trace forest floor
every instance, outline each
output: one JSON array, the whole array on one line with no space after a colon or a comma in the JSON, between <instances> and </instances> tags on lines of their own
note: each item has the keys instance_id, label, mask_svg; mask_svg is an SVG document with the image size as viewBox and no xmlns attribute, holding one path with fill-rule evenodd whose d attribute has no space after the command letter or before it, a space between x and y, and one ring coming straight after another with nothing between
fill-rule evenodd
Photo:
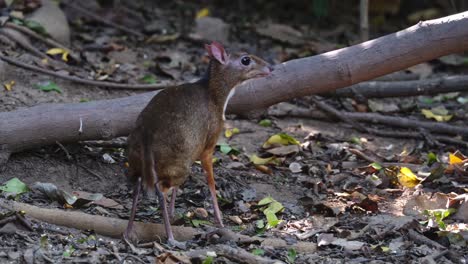
<instances>
[{"instance_id":1,"label":"forest floor","mask_svg":"<svg viewBox=\"0 0 468 264\"><path fill-rule=\"evenodd\" d=\"M250 244L231 241L211 242L205 236L193 237L184 250L169 247L164 241L143 242L132 248L120 239L107 237L90 230L82 230L52 224L5 210L0 223L0 262L19 263L63 262L116 263L173 263L259 263L273 261L292 263L412 263L463 263L467 261L468 208L466 194L468 179L467 165L458 165L453 159L467 160L468 148L449 144L433 145L427 140L381 137L356 131L351 125L336 121L287 116L290 109L314 109L310 98L304 97L243 116L228 116L223 134L216 149L214 165L217 190L226 229L255 238ZM16 178L28 186L29 190L19 195L3 192L3 197L43 208L53 208L128 220L133 187L126 179L125 138L117 138L109 148L100 142L86 142L52 145L13 154L0 169L0 184L6 189L10 180ZM70 21L71 41L74 50L81 50L82 65L70 63L75 76L89 76L90 72L108 81L135 83L150 83L162 81L187 82L199 78L207 66L203 46L195 33L202 33L207 28L192 28L178 15L183 12L180 3L153 9L158 17L145 30L157 33L158 39L153 42L136 41L115 29L79 17L68 9L64 9ZM46 103L75 103L122 97L139 93L131 90L116 90L82 85L24 70L0 61L0 69L4 69L2 82L15 81L11 89L0 89L0 111L4 112ZM273 63L326 51L340 46L346 31L334 32L307 44L291 44L297 37L272 36L267 30L259 30L247 22L240 25L220 10L216 14L226 18L225 24L230 26L229 46L231 50L245 49ZM191 227L202 232L213 225L212 205L204 174L199 164L194 164L189 178L178 192L174 225ZM444 106L456 117L450 124L467 126L468 120L468 92L452 94L443 98L434 96L372 100L371 106L386 114L424 120L419 108ZM466 65L448 66L442 62L436 61L407 71L427 77L468 71ZM156 198L146 197L139 203L136 221L161 223L162 219ZM90 9L94 12L103 12L102 16L127 25L137 25L142 22L120 14L129 8L107 11ZM26 62L41 61L5 39L0 48ZM329 99L323 100L341 110L353 109L358 103L351 98ZM80 196L89 202L73 204L68 203L66 193ZM46 182L55 185L59 198L46 195ZM283 139L268 147L263 146L274 134ZM194 33L187 38L177 37L188 27ZM44 52L48 47L38 42L32 44ZM44 91L54 83L60 91ZM393 127L375 127L387 131L400 131ZM446 207L448 203L459 210L453 212ZM194 5L191 9L200 11L204 7ZM161 35L174 39L165 41Z\"/></svg>"}]
</instances>

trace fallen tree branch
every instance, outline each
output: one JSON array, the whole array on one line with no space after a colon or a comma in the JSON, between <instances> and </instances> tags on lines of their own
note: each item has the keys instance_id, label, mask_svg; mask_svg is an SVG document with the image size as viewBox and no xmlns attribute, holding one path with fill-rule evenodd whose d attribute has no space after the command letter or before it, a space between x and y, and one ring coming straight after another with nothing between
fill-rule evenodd
<instances>
[{"instance_id":1,"label":"fallen tree branch","mask_svg":"<svg viewBox=\"0 0 468 264\"><path fill-rule=\"evenodd\" d=\"M437 133L443 133L443 131L438 131L436 126L432 129L426 128L432 126L431 124L438 126L440 123L425 121L420 121L399 117L390 117L372 113L358 113L340 112L342 119L352 120L362 122L401 127L406 128L420 129L419 125L421 125L427 130ZM282 110L274 108L269 110L268 114L277 117L289 117L308 118L330 122L336 119L331 120L330 116L320 110L314 109L306 109L291 105L287 110ZM366 132L377 136L399 138L407 138L424 139L424 135L419 132L401 131L382 131L377 129L366 127ZM436 134L431 134L437 141L460 146L468 148L468 142L452 137ZM446 125L443 127L448 127L448 130L455 130L458 132L465 132L464 135L466 135L467 128L445 124L440 124L441 125ZM398 120L404 120L399 126ZM387 122L388 119L391 122Z\"/></svg>"},{"instance_id":2,"label":"fallen tree branch","mask_svg":"<svg viewBox=\"0 0 468 264\"><path fill-rule=\"evenodd\" d=\"M8 30L0 28L0 34L4 35L5 36L9 39L13 41L20 46L20 47L29 52L35 56L42 59L46 59L49 57L44 53L43 53L38 49L29 43L28 39L23 36L22 33L19 37L17 34L14 34L12 29Z\"/></svg>"},{"instance_id":3,"label":"fallen tree branch","mask_svg":"<svg viewBox=\"0 0 468 264\"><path fill-rule=\"evenodd\" d=\"M468 136L468 127L450 125L450 124L427 121L422 121L401 117L396 117L383 115L376 113L368 113L348 112L340 111L343 118L361 122L377 124L381 124L398 127L417 129L422 128L432 132L443 134L455 135ZM319 112L315 109L306 109L304 108L294 107L286 111L276 110L269 111L269 114L279 117L291 116L292 117L306 117L322 120L331 119L328 115Z\"/></svg>"},{"instance_id":4,"label":"fallen tree branch","mask_svg":"<svg viewBox=\"0 0 468 264\"><path fill-rule=\"evenodd\" d=\"M135 30L129 28L123 25L117 24L111 21L107 20L102 17L91 12L87 10L86 9L71 3L68 1L63 1L62 4L64 4L68 7L94 20L103 24L117 29L128 34L133 35L140 38L144 38L145 36L144 34Z\"/></svg>"},{"instance_id":5,"label":"fallen tree branch","mask_svg":"<svg viewBox=\"0 0 468 264\"><path fill-rule=\"evenodd\" d=\"M468 76L464 75L462 76L448 76L423 80L401 81L386 82L380 81L372 81L359 83L345 88L339 89L334 92L325 94L325 95L343 97L353 97L357 95L363 96L366 98L375 98L398 97L424 95L431 95L439 93L446 93L453 92L468 91Z\"/></svg>"},{"instance_id":6,"label":"fallen tree branch","mask_svg":"<svg viewBox=\"0 0 468 264\"><path fill-rule=\"evenodd\" d=\"M65 50L69 52L69 54L74 60L78 62L80 61L80 57L67 47L55 40L51 38L41 36L41 35L26 27L9 22L8 22L3 26L5 27L13 29L31 37L44 43L50 46L51 47L60 48Z\"/></svg>"},{"instance_id":7,"label":"fallen tree branch","mask_svg":"<svg viewBox=\"0 0 468 264\"><path fill-rule=\"evenodd\" d=\"M125 89L148 90L158 90L163 89L169 86L175 84L172 82L153 84L124 84L111 82L101 81L97 81L79 78L79 77L61 74L61 73L49 70L29 64L25 63L11 57L0 54L0 59L10 64L32 71L44 74L62 79L67 80L78 83L94 86L110 88L117 89Z\"/></svg>"},{"instance_id":8,"label":"fallen tree branch","mask_svg":"<svg viewBox=\"0 0 468 264\"><path fill-rule=\"evenodd\" d=\"M468 49L468 12L458 14L421 23L396 33L353 46L311 57L289 61L276 66L270 77L252 80L241 84L228 106L227 113L241 113L268 106L297 97L326 92L367 80L417 64L437 57ZM128 135L132 128L138 115L155 93L151 92L131 97L76 104L67 104L46 105L0 114L0 161L13 152L49 144L59 141L63 143L85 140L102 139ZM84 132L80 133L78 129L80 124L84 124ZM456 134L463 127L449 133ZM409 125L414 124L412 120Z\"/></svg>"},{"instance_id":9,"label":"fallen tree branch","mask_svg":"<svg viewBox=\"0 0 468 264\"><path fill-rule=\"evenodd\" d=\"M351 116L352 113L343 112L336 109L326 103L319 100L312 96L311 100L318 108L327 114L332 118L340 120L340 121L348 124L357 130L363 132L378 136L384 137L403 138L415 138L422 139L426 140L430 147L431 146L440 145L436 138L435 141L432 135L428 133L422 133L426 130L420 127L416 128L421 132L419 133L415 132L411 132L403 131L405 132L395 131L382 131L382 130L365 127ZM463 141L457 141L456 139L440 136L441 141L464 146L468 146L468 143Z\"/></svg>"},{"instance_id":10,"label":"fallen tree branch","mask_svg":"<svg viewBox=\"0 0 468 264\"><path fill-rule=\"evenodd\" d=\"M285 263L280 261L271 259L264 257L254 255L242 248L227 246L229 245L217 245L206 249L193 250L185 252L184 255L185 255L192 259L197 258L195 259L204 260L208 254L208 252L215 252L219 256L223 256L238 263L256 264L257 263Z\"/></svg>"},{"instance_id":11,"label":"fallen tree branch","mask_svg":"<svg viewBox=\"0 0 468 264\"><path fill-rule=\"evenodd\" d=\"M120 219L112 218L96 215L92 215L76 211L67 211L55 209L50 209L42 208L22 203L6 200L2 198L0 201L0 207L14 211L25 211L27 216L52 224L83 230L92 230L101 235L120 239L127 226L128 221ZM140 241L154 241L162 238L166 238L165 230L163 224L134 222L134 226L137 236ZM180 226L173 226L173 231L175 239L182 241L193 239L195 235L201 234L201 232L193 228Z\"/></svg>"},{"instance_id":12,"label":"fallen tree branch","mask_svg":"<svg viewBox=\"0 0 468 264\"><path fill-rule=\"evenodd\" d=\"M114 238L121 238L123 233L127 227L128 221L124 220L96 215L92 215L77 211L68 211L56 209L48 209L0 198L0 207L13 211L25 211L27 216L52 224L83 230L94 230L97 234ZM241 243L260 243L266 246L271 246L277 248L292 248L299 252L311 252L311 249L316 249L316 244L309 242L299 242L292 244L287 242L280 238L269 238L251 237L229 231L223 231L223 235L228 235L232 242ZM166 238L165 230L162 224L134 222L134 227L139 241L158 241L162 238ZM183 241L192 240L195 236L204 234L203 232L194 228L179 226L171 226L176 240Z\"/></svg>"}]
</instances>

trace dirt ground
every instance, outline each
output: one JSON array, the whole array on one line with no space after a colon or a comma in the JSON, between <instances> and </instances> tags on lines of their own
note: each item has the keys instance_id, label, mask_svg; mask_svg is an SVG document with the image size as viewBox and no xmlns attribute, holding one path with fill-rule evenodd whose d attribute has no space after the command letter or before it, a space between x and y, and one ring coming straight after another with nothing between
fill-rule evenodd
<instances>
[{"instance_id":1,"label":"dirt ground","mask_svg":"<svg viewBox=\"0 0 468 264\"><path fill-rule=\"evenodd\" d=\"M448 220L447 225L456 224L462 237L438 236L440 230L427 224L429 218L410 206L416 197L423 197L427 203L441 204L432 194L439 192L461 194L460 189L445 185L454 179L447 176L448 181L411 188L400 186L390 175L405 164L411 164L426 172L428 168L423 166L429 152L434 152L446 163L448 154L458 149L468 155L467 150L455 145L430 147L425 140L386 138L358 132L347 124L314 120L309 118L276 117L264 110L256 112L254 119L228 115L225 127L240 131L230 137L222 136L219 141L239 150L226 154L217 146L215 166L216 184L226 227L236 233L268 240L242 244L231 241L211 242L200 236L188 242L185 250L171 248L162 241L140 244L132 248L120 239L104 236L92 230L81 230L52 224L25 216L32 229L21 221L22 217L8 218L9 211L5 209L0 225L0 263L176 263L186 261L194 263L325 263L464 263L468 260L466 241L466 219ZM44 208L54 208L69 212L74 211L120 219L129 219L133 186L127 180L125 147L103 147L95 142L80 142L72 144L56 144L12 154L7 163L0 167L0 184L16 177L34 190L15 197L16 201ZM72 23L72 42L74 47L82 47L90 37L97 39L102 34L119 43L125 43L126 49L113 55L96 51L87 51L87 65L77 69L77 74L85 75L93 69L110 64L109 58L127 60L127 64L142 65L143 58L174 58L174 54L180 54L186 70L176 67L152 72L162 80L171 79L170 75L179 81L190 81L199 77L206 68L202 55L203 47L190 40L182 39L171 45L152 45L149 49L137 41L124 41L112 35L114 31L100 31L93 27ZM12 90L0 89L0 112L49 103L74 103L129 96L138 92L86 86L24 70L0 61L1 80L16 80ZM200 230L213 225L212 204L201 166L195 163L189 178L178 192L174 225L191 227ZM299 141L301 145L297 151L277 155L281 161L276 164L253 164L250 159L253 154L266 158L270 156L262 146L269 137L279 133L286 133ZM53 183L58 189L69 193L80 192L99 194L114 201L114 206L103 204L68 205L35 189L38 183ZM162 218L156 198L144 197L139 204L136 221L161 223ZM268 221L259 202L266 197L271 197L285 208L275 214L282 221L275 227L266 227ZM138 67L127 75L118 70L110 74L110 81L119 79L134 82L150 69ZM356 154L353 149L379 157L386 164L387 172L375 170L369 161ZM277 61L279 55L275 42L265 41L262 45L272 48L262 50L259 55ZM52 81L60 87L61 92L45 92L34 87L46 81ZM284 103L296 107L312 107L307 97ZM161 8L162 18L175 19L174 10ZM1 44L6 49L17 54L24 53L19 48ZM35 61L31 55L22 54L21 61ZM272 121L271 126L263 126L258 123L266 118ZM237 39L232 42L233 47L247 46ZM468 110L466 104L455 106L461 112ZM456 124L467 125L467 119L459 119ZM125 143L125 137L116 139L111 142ZM129 50L139 55L128 55Z\"/></svg>"}]
</instances>

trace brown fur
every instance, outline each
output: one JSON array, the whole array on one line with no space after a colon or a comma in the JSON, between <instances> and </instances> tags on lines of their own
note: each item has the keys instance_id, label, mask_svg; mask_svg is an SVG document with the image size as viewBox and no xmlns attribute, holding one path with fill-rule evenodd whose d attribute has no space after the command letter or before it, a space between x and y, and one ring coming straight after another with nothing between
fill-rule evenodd
<instances>
[{"instance_id":1,"label":"brown fur","mask_svg":"<svg viewBox=\"0 0 468 264\"><path fill-rule=\"evenodd\" d=\"M227 64L222 64L214 59L210 62L207 77L195 83L191 83L165 89L156 95L149 103L139 116L136 123L136 127L128 138L129 176L135 179L141 176L143 185L146 190L153 190L155 186L157 177L160 190L164 192L169 188L181 185L189 174L191 166L195 160L200 159L202 155L211 155L215 147L218 138L223 128L223 107L231 89L243 81L252 78L263 76L270 70L266 62L255 56L249 55L255 63L248 67L244 67L238 63L241 56L246 53L239 53L230 56Z\"/></svg>"}]
</instances>

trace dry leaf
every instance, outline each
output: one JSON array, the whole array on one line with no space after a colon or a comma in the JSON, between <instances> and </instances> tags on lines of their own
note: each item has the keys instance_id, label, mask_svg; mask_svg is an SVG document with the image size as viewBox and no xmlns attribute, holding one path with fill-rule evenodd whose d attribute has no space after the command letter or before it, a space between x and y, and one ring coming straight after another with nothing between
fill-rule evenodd
<instances>
[{"instance_id":1,"label":"dry leaf","mask_svg":"<svg viewBox=\"0 0 468 264\"><path fill-rule=\"evenodd\" d=\"M68 61L68 59L69 51L61 48L52 48L47 51L46 54L53 55L61 54L62 56L62 60L64 61Z\"/></svg>"},{"instance_id":2,"label":"dry leaf","mask_svg":"<svg viewBox=\"0 0 468 264\"><path fill-rule=\"evenodd\" d=\"M401 185L402 185L409 188L413 188L421 181L410 169L406 167L402 167L398 175L398 179Z\"/></svg>"}]
</instances>

